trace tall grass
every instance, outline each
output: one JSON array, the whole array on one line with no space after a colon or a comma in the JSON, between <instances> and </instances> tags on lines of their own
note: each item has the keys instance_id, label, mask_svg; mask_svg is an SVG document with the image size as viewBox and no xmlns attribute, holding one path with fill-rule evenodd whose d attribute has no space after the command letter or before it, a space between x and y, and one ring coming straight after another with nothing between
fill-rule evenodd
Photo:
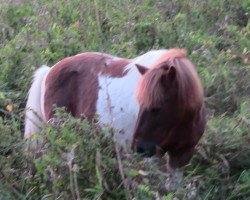
<instances>
[{"instance_id":1,"label":"tall grass","mask_svg":"<svg viewBox=\"0 0 250 200\"><path fill-rule=\"evenodd\" d=\"M250 105L249 99L250 93L249 71L250 63L250 28L249 19L250 3L246 0L219 1L185 0L158 1L146 0L103 1L99 0L55 0L51 1L3 0L0 4L0 144L0 199L123 199L127 198L146 199L248 199L250 195L250 151L249 147ZM28 155L23 153L25 141L21 137L23 130L23 119L26 96L34 70L44 64L51 66L63 58L85 51L100 51L124 57L132 58L151 49L169 48L182 47L187 49L190 58L196 65L205 90L208 119L207 129L190 163L182 169L184 176L178 187L172 190L167 187L170 177L165 166L154 160L144 160L133 154L123 154L112 144L112 130L101 130L96 125L73 118L61 110L57 112L61 122L54 126L44 125L41 135L35 135L33 139L42 139L42 145L39 154ZM121 174L121 165L124 175ZM119 159L117 153L121 154Z\"/></svg>"}]
</instances>

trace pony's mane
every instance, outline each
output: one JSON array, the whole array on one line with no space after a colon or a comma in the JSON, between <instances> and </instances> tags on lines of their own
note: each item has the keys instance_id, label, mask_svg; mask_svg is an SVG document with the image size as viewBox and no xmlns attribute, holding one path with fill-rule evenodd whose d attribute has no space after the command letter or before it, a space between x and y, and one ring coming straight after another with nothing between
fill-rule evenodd
<instances>
[{"instance_id":1,"label":"pony's mane","mask_svg":"<svg viewBox=\"0 0 250 200\"><path fill-rule=\"evenodd\" d=\"M175 67L176 71L176 80L178 93L178 102L180 106L184 109L194 109L198 106L202 104L203 100L203 90L197 73L194 65L187 59L187 55L186 50L182 49L170 49L159 58L152 66L148 72L143 76L139 82L137 89L137 99L140 105L146 108L159 105L164 102L165 96L166 94L160 79L166 71L161 67L165 64Z\"/></svg>"}]
</instances>

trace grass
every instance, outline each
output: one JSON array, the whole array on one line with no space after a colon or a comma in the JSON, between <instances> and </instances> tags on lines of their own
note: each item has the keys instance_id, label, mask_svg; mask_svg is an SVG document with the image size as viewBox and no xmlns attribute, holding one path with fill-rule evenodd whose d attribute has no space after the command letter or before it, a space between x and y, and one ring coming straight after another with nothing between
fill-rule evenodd
<instances>
[{"instance_id":1,"label":"grass","mask_svg":"<svg viewBox=\"0 0 250 200\"><path fill-rule=\"evenodd\" d=\"M14 0L10 1L4 0L0 3L0 166L0 199L161 199L166 200L175 199L231 199L250 199L250 131L250 104L249 100L250 82L250 30L249 17L250 5L248 0L237 1L219 0L200 1L182 0L160 1L144 0L104 1L98 0L46 1ZM52 126L44 125L41 135L35 135L33 139L42 141L40 154L45 155L24 154L23 150L25 142L22 138L25 101L34 70L44 64L51 66L63 58L85 51L100 51L124 57L132 58L151 49L167 48L182 47L187 49L190 58L196 65L205 91L208 116L208 124L204 136L197 147L197 151L188 165L180 169L184 174L183 180L175 190L168 190L166 186L170 175L164 171L165 167L153 160L143 160L132 153L130 155L119 153L112 141L112 131L99 129L96 125L73 118L62 110L57 111L59 122ZM124 178L120 172L124 171Z\"/></svg>"}]
</instances>

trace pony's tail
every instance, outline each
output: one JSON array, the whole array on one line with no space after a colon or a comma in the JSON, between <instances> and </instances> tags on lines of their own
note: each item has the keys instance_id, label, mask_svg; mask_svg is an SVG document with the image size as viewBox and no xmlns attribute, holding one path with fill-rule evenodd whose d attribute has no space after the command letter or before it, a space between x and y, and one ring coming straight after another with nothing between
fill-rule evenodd
<instances>
[{"instance_id":1,"label":"pony's tail","mask_svg":"<svg viewBox=\"0 0 250 200\"><path fill-rule=\"evenodd\" d=\"M41 66L34 74L33 82L32 84L28 94L28 98L26 106L25 121L25 125L24 138L28 138L37 133L39 133L41 124L44 117L43 116L43 109L42 105L43 99L42 101L45 83L45 79L50 69L50 68L46 66Z\"/></svg>"}]
</instances>

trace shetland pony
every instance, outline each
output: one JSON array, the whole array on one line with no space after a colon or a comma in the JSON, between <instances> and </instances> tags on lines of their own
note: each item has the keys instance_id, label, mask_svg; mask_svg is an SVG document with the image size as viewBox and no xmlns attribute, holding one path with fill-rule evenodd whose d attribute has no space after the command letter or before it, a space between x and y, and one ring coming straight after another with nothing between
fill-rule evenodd
<instances>
[{"instance_id":1,"label":"shetland pony","mask_svg":"<svg viewBox=\"0 0 250 200\"><path fill-rule=\"evenodd\" d=\"M28 138L40 130L41 119L46 122L53 118L54 112L54 104L58 107L65 107L67 111L75 117L92 120L96 113L99 117L99 122L102 127L111 126L116 130L115 140L122 145L131 146L135 150L145 156L162 155L166 152L169 152L170 162L170 166L174 168L183 166L189 161L193 153L195 146L204 132L205 124L204 95L195 67L187 58L185 50L181 49L171 49L167 50L155 50L133 59L118 58L104 53L88 52L63 59L51 68L44 66L37 70L34 76L34 80L30 89L26 108L25 132L23 137Z\"/></svg>"}]
</instances>

